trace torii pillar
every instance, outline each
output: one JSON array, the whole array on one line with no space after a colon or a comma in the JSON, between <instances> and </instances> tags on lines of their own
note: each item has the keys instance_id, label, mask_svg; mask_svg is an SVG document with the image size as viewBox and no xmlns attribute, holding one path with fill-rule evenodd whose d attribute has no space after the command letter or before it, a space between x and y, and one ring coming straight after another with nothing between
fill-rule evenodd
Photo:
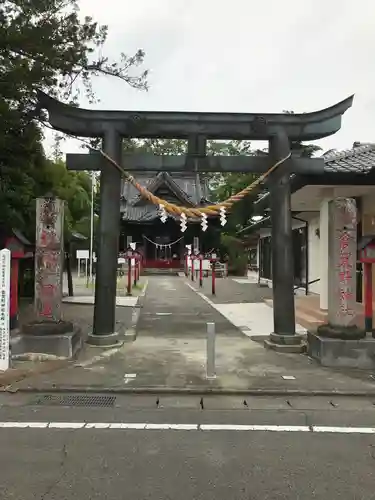
<instances>
[{"instance_id":1,"label":"torii pillar","mask_svg":"<svg viewBox=\"0 0 375 500\"><path fill-rule=\"evenodd\" d=\"M95 291L95 301L93 330L88 339L88 344L106 346L116 344L118 337L116 330L116 302L117 280L117 267L120 229L120 211L122 178L121 173L115 166L108 162L101 171L100 184L100 206L99 229L99 239L97 247L97 257ZM103 151L117 163L121 166L122 148L122 138L113 126L106 129L103 140Z\"/></svg>"}]
</instances>

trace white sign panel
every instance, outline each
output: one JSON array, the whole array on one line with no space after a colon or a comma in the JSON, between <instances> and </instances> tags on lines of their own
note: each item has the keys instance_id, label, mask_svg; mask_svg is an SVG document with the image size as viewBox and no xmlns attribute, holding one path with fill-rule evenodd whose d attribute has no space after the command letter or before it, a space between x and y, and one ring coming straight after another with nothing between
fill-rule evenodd
<instances>
[{"instance_id":1,"label":"white sign panel","mask_svg":"<svg viewBox=\"0 0 375 500\"><path fill-rule=\"evenodd\" d=\"M202 262L202 269L203 271L207 271L211 269L211 265L210 260L206 259L203 259ZM194 264L194 268L195 270L199 270L200 268L200 260L196 259L193 259ZM192 259L188 258L188 268L192 269L191 268L192 264Z\"/></svg>"},{"instance_id":2,"label":"white sign panel","mask_svg":"<svg viewBox=\"0 0 375 500\"><path fill-rule=\"evenodd\" d=\"M10 280L11 258L11 253L9 249L0 250L0 371L6 371L9 367L9 353L10 331Z\"/></svg>"},{"instance_id":3,"label":"white sign panel","mask_svg":"<svg viewBox=\"0 0 375 500\"><path fill-rule=\"evenodd\" d=\"M89 250L77 250L76 253L76 258L79 259L85 259L85 260L89 259Z\"/></svg>"},{"instance_id":4,"label":"white sign panel","mask_svg":"<svg viewBox=\"0 0 375 500\"><path fill-rule=\"evenodd\" d=\"M131 242L133 243L129 243L131 244L129 245L132 250L136 250L136 242Z\"/></svg>"}]
</instances>

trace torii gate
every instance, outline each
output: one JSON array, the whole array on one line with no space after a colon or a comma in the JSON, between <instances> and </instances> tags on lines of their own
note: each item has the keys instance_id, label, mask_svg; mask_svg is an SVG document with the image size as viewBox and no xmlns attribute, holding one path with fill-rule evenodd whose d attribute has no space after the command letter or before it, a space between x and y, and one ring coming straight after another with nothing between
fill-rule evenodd
<instances>
[{"instance_id":1,"label":"torii gate","mask_svg":"<svg viewBox=\"0 0 375 500\"><path fill-rule=\"evenodd\" d=\"M49 122L56 130L80 137L101 137L103 141L103 151L118 164L128 171L173 171L196 170L200 172L250 172L265 173L272 165L290 154L290 141L305 141L321 139L337 132L341 127L342 116L352 104L353 95L331 107L316 112L299 114L208 113L182 112L115 111L89 110L66 105L39 91L39 106L49 111ZM291 157L269 175L268 185L271 195L272 247L272 274L274 301L274 330L269 339L276 347L287 344L300 350L301 339L295 331L290 175L296 173L321 174L324 168L324 160ZM67 155L67 167L73 170L101 170L100 193L100 229L98 250L93 331L88 341L95 345L112 345L118 340L115 330L116 274L120 220L121 172L100 154L87 154ZM124 155L122 151L122 137L133 138L179 138L188 140L188 152L187 156ZM206 143L207 139L220 140L268 140L270 153L264 157L240 156L206 156Z\"/></svg>"}]
</instances>

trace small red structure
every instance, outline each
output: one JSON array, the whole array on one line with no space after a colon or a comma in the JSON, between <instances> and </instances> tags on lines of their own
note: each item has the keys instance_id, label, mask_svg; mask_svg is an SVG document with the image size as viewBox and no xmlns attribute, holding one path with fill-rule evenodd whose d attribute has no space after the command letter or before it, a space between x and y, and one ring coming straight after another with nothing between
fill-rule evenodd
<instances>
[{"instance_id":1,"label":"small red structure","mask_svg":"<svg viewBox=\"0 0 375 500\"><path fill-rule=\"evenodd\" d=\"M197 257L199 260L199 287L203 287L203 264L204 254L200 253L197 256Z\"/></svg>"},{"instance_id":2,"label":"small red structure","mask_svg":"<svg viewBox=\"0 0 375 500\"><path fill-rule=\"evenodd\" d=\"M194 262L196 257L193 253L190 255L191 269L191 281L194 281L194 275L195 267Z\"/></svg>"},{"instance_id":3,"label":"small red structure","mask_svg":"<svg viewBox=\"0 0 375 500\"><path fill-rule=\"evenodd\" d=\"M365 316L365 331L371 333L375 339L375 333L373 330L373 298L372 275L372 265L375 264L375 235L367 235L362 238L358 246L359 254L359 260L364 264L364 294Z\"/></svg>"},{"instance_id":4,"label":"small red structure","mask_svg":"<svg viewBox=\"0 0 375 500\"><path fill-rule=\"evenodd\" d=\"M215 295L216 293L216 270L215 268L217 260L217 255L214 251L211 255L210 261L212 268L212 295Z\"/></svg>"},{"instance_id":5,"label":"small red structure","mask_svg":"<svg viewBox=\"0 0 375 500\"><path fill-rule=\"evenodd\" d=\"M5 237L3 247L9 249L11 252L11 262L10 307L10 329L14 329L18 327L18 294L19 272L19 260L30 256L31 243L22 235L22 233L13 229L11 234Z\"/></svg>"},{"instance_id":6,"label":"small red structure","mask_svg":"<svg viewBox=\"0 0 375 500\"><path fill-rule=\"evenodd\" d=\"M132 260L134 257L134 252L132 248L128 247L126 254L126 257L128 261L128 271L127 290L127 295L130 296L132 295L132 285L131 281L132 275Z\"/></svg>"},{"instance_id":7,"label":"small red structure","mask_svg":"<svg viewBox=\"0 0 375 500\"><path fill-rule=\"evenodd\" d=\"M133 258L135 259L134 266L134 286L136 285L140 277L140 268L141 254L136 250L134 250L133 253Z\"/></svg>"}]
</instances>

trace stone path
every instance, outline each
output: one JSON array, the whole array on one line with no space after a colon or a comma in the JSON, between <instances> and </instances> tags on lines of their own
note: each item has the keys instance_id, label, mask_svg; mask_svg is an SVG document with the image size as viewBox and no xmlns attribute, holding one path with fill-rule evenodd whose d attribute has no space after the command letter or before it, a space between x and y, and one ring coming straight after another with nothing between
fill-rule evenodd
<instances>
[{"instance_id":1,"label":"stone path","mask_svg":"<svg viewBox=\"0 0 375 500\"><path fill-rule=\"evenodd\" d=\"M206 337L207 327L207 322L214 322L216 326L216 333L228 336L241 336L239 330L217 311L201 298L185 284L185 280L175 276L150 276L147 291L142 307L137 330L139 336L153 336L157 338L162 336L171 337L184 337L197 338Z\"/></svg>"},{"instance_id":2,"label":"stone path","mask_svg":"<svg viewBox=\"0 0 375 500\"><path fill-rule=\"evenodd\" d=\"M13 388L31 388L46 391L57 389L66 390L125 390L134 388L143 389L192 389L203 390L213 388L235 390L255 389L260 390L345 391L375 391L375 383L370 373L351 370L332 370L319 367L305 355L280 354L265 350L260 343L252 341L244 335L219 312L220 304L211 305L187 285L183 277L150 277L148 291L143 299L137 337L134 342L127 342L118 348L108 349L87 347L77 362L54 373L32 377L15 384ZM212 380L206 378L206 322L215 322L217 331L216 342L216 378ZM249 307L265 306L265 304L247 303L234 304L226 303L228 307L238 306ZM249 286L227 280L228 290L233 290L235 286ZM121 307L117 309L130 312L132 308ZM78 306L89 311L92 306Z\"/></svg>"},{"instance_id":3,"label":"stone path","mask_svg":"<svg viewBox=\"0 0 375 500\"><path fill-rule=\"evenodd\" d=\"M241 278L216 278L216 295L212 296L212 283L211 276L203 279L203 287L199 289L199 282L188 280L188 282L208 297L213 303L218 304L247 303L257 303L262 302L266 299L271 299L273 295L272 291L273 290L266 286L260 286L251 279Z\"/></svg>"},{"instance_id":4,"label":"stone path","mask_svg":"<svg viewBox=\"0 0 375 500\"><path fill-rule=\"evenodd\" d=\"M265 287L259 286L257 281L251 278L227 278L217 280L217 293L212 297L211 280L206 278L201 289L197 282L188 281L188 286L194 289L197 294L250 338L257 339L268 337L273 330L273 309L263 301L272 296L272 289ZM296 323L296 331L299 333L305 333L307 329Z\"/></svg>"}]
</instances>

